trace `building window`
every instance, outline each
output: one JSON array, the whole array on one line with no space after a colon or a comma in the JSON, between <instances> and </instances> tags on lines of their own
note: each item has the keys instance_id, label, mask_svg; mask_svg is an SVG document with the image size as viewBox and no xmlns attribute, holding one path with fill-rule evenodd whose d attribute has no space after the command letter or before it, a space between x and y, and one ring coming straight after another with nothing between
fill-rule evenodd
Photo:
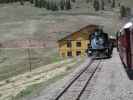
<instances>
[{"instance_id":1,"label":"building window","mask_svg":"<svg viewBox=\"0 0 133 100\"><path fill-rule=\"evenodd\" d=\"M65 57L65 53L62 53L62 57Z\"/></svg>"},{"instance_id":2,"label":"building window","mask_svg":"<svg viewBox=\"0 0 133 100\"><path fill-rule=\"evenodd\" d=\"M77 51L76 54L77 56L81 55L81 51Z\"/></svg>"},{"instance_id":3,"label":"building window","mask_svg":"<svg viewBox=\"0 0 133 100\"><path fill-rule=\"evenodd\" d=\"M72 47L72 45L71 41L67 41L67 47L70 48Z\"/></svg>"},{"instance_id":4,"label":"building window","mask_svg":"<svg viewBox=\"0 0 133 100\"><path fill-rule=\"evenodd\" d=\"M68 57L71 57L72 56L72 52L70 51L68 51L67 54Z\"/></svg>"},{"instance_id":5,"label":"building window","mask_svg":"<svg viewBox=\"0 0 133 100\"><path fill-rule=\"evenodd\" d=\"M77 47L81 47L81 42L77 42L76 45Z\"/></svg>"}]
</instances>

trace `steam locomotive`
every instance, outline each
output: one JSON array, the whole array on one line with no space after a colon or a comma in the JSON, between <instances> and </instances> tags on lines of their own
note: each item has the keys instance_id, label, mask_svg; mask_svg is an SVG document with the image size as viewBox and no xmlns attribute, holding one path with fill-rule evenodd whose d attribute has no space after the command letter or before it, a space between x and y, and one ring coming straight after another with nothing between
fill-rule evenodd
<instances>
[{"instance_id":1,"label":"steam locomotive","mask_svg":"<svg viewBox=\"0 0 133 100\"><path fill-rule=\"evenodd\" d=\"M86 51L88 56L93 56L95 58L110 58L112 53L112 47L113 49L111 42L110 41L107 33L104 33L102 29L97 29L95 32L91 33L89 40L90 40L90 45L88 47L87 51Z\"/></svg>"}]
</instances>

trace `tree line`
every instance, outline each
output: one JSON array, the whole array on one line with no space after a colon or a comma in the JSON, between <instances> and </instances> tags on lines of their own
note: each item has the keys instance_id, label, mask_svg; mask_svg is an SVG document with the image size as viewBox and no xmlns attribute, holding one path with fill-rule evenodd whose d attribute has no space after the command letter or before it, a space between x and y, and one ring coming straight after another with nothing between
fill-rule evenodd
<instances>
[{"instance_id":1,"label":"tree line","mask_svg":"<svg viewBox=\"0 0 133 100\"><path fill-rule=\"evenodd\" d=\"M0 3L7 3L20 2L21 5L24 5L24 2L27 1L34 5L36 7L43 8L47 8L45 9L54 11L61 10L68 10L72 9L72 3L76 3L77 0L0 0ZM86 3L91 3L95 11L104 10L105 10L106 4L107 3L110 4L110 8L112 9L116 7L119 7L120 9L120 17L124 17L132 15L131 14L131 8L127 7L124 7L126 6L120 4L120 1L119 3L115 3L119 1L117 0L106 0L106 3L105 1L105 0L86 0Z\"/></svg>"},{"instance_id":2,"label":"tree line","mask_svg":"<svg viewBox=\"0 0 133 100\"><path fill-rule=\"evenodd\" d=\"M21 5L24 5L24 2L27 1L34 5L35 7L44 8L48 9L49 10L55 11L60 9L61 10L70 10L72 7L72 3L75 3L77 1L75 0L0 0L0 3L9 3L20 2Z\"/></svg>"},{"instance_id":3,"label":"tree line","mask_svg":"<svg viewBox=\"0 0 133 100\"><path fill-rule=\"evenodd\" d=\"M30 0L31 3L34 4L35 7L44 8L46 8L48 10L56 11L60 9L61 10L70 10L72 8L72 4L70 3L77 1L75 0L59 0L61 1L55 0Z\"/></svg>"},{"instance_id":4,"label":"tree line","mask_svg":"<svg viewBox=\"0 0 133 100\"><path fill-rule=\"evenodd\" d=\"M28 0L0 0L0 2L1 4L8 3L20 2L21 6L22 4L23 6L25 1L30 1Z\"/></svg>"},{"instance_id":5,"label":"tree line","mask_svg":"<svg viewBox=\"0 0 133 100\"><path fill-rule=\"evenodd\" d=\"M109 5L110 3L110 8L112 9L116 7L119 7L120 11L120 16L121 18L131 16L131 8L129 7L125 7L127 6L121 5L120 1L119 3L115 3L119 0L108 0ZM93 5L94 10L97 11L101 10L105 10L105 7L106 5L104 0L86 0L87 3L92 3Z\"/></svg>"},{"instance_id":6,"label":"tree line","mask_svg":"<svg viewBox=\"0 0 133 100\"><path fill-rule=\"evenodd\" d=\"M106 0L108 2L105 2L105 0L90 0L86 0L87 3L92 3L93 5L94 10L97 11L101 10L105 10L105 6L106 8L107 4L110 4L110 8L112 9L116 7L116 0Z\"/></svg>"}]
</instances>

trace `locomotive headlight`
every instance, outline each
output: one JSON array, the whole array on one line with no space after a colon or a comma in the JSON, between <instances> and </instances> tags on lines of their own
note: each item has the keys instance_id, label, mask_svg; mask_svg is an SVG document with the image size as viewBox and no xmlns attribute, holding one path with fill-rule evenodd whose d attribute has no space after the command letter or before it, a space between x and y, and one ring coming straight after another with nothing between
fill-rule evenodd
<instances>
[{"instance_id":1,"label":"locomotive headlight","mask_svg":"<svg viewBox=\"0 0 133 100\"><path fill-rule=\"evenodd\" d=\"M88 51L89 54L93 53L91 52L93 51Z\"/></svg>"}]
</instances>

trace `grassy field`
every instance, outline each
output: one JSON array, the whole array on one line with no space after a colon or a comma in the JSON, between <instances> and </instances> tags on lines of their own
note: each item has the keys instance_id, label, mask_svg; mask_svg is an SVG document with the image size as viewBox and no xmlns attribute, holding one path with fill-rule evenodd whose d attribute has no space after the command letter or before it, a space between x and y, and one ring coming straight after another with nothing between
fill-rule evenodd
<instances>
[{"instance_id":1,"label":"grassy field","mask_svg":"<svg viewBox=\"0 0 133 100\"><path fill-rule=\"evenodd\" d=\"M9 48L7 49L1 49L0 52L0 80L2 80L11 77L15 75L21 74L30 70L29 64L28 49L23 48L28 47L27 40L33 40L33 45L38 43L40 41L44 41L45 46L41 49L38 49L41 47L33 48L35 49L30 49L31 54L30 60L32 68L33 69L37 68L43 65L49 64L56 61L63 60L59 57L58 52L58 47L57 40L63 37L72 32L76 31L85 26L89 24L94 24L103 25L106 32L108 32L111 36L111 34L116 33L115 32L117 28L115 23L117 23L117 20L114 20L116 17L115 13L111 11L100 12L96 13L88 11L87 10L83 11L84 9L79 10L73 9L70 11L56 12L46 11L46 9L42 9L33 7L32 5L26 4L22 6L17 3L13 3L13 4L6 5L8 4L2 5L0 5L0 42L3 46ZM81 7L82 9L82 5L80 5Z\"/></svg>"},{"instance_id":2,"label":"grassy field","mask_svg":"<svg viewBox=\"0 0 133 100\"><path fill-rule=\"evenodd\" d=\"M28 49L21 49L13 48L15 49L11 48L13 49L9 48L11 49L1 49L0 52L0 80L6 79L15 75L22 74L22 73L30 71L30 64L28 63L31 63L31 69L34 69L42 66L45 65L55 62L62 60L59 56L57 52L57 50L52 50L41 48L40 49L38 48L30 49L30 59L28 53Z\"/></svg>"},{"instance_id":3,"label":"grassy field","mask_svg":"<svg viewBox=\"0 0 133 100\"><path fill-rule=\"evenodd\" d=\"M24 97L26 97L30 95L33 96L37 96L40 92L51 84L52 84L57 81L61 79L65 76L74 71L75 68L77 68L77 65L81 64L84 61L85 57L81 57L83 58L78 58L68 59L61 61L57 62L47 65L45 65L41 67L35 68L37 69L32 70L32 72L26 72L23 74L15 76L6 80L0 82L0 100L17 100L21 99L20 100Z\"/></svg>"},{"instance_id":4,"label":"grassy field","mask_svg":"<svg viewBox=\"0 0 133 100\"><path fill-rule=\"evenodd\" d=\"M15 100L22 100L22 98L25 98L27 96L31 97L38 96L40 92L51 84L57 82L57 81L62 79L63 78L67 75L74 71L74 68L75 70L77 66L81 64L84 60L84 58L83 58L77 62L76 63L75 62L76 60L76 59L71 63L75 63L69 66L66 66L64 73L60 73L60 74L55 76L48 80L48 81L37 84L32 85L27 88L19 93L15 98Z\"/></svg>"},{"instance_id":5,"label":"grassy field","mask_svg":"<svg viewBox=\"0 0 133 100\"><path fill-rule=\"evenodd\" d=\"M29 95L33 91L36 95L41 88L44 89L47 84L53 83L59 79L63 78L63 76L68 74L76 68L77 64L82 63L74 59L74 64L69 62L59 66L59 70L57 67L57 73L53 65L48 73L51 78L49 78L44 82L45 75L49 66L45 66L54 63L58 63L64 59L59 57L57 40L89 24L96 24L104 26L104 30L111 35L117 30L117 13L110 11L100 11L96 13L90 10L84 2L85 8L81 5L78 7L73 9L69 11L60 11L56 12L48 11L45 9L36 8L31 5L27 4L23 6L17 3L12 4L8 4L0 5L0 42L4 48L0 48L0 82L2 82L2 86L0 83L0 88L4 89L4 91L0 91L0 98L4 98L5 95L10 97L6 100L11 100L13 95L13 99L19 100L19 98ZM28 49L29 47L28 40L31 40L31 45L37 45L37 47ZM33 74L35 71L35 74L28 76L24 75L30 73L30 63ZM39 42L42 41L46 45L41 49ZM13 84L19 84L20 87L15 87L18 88L14 90ZM36 72L38 69L44 71L39 73ZM51 76L51 72L55 72L54 77ZM16 94L13 94L15 90ZM20 86L19 82L22 83ZM30 54L28 53L30 50ZM40 76L43 75L43 77ZM73 65L68 65L71 64Z\"/></svg>"}]
</instances>

